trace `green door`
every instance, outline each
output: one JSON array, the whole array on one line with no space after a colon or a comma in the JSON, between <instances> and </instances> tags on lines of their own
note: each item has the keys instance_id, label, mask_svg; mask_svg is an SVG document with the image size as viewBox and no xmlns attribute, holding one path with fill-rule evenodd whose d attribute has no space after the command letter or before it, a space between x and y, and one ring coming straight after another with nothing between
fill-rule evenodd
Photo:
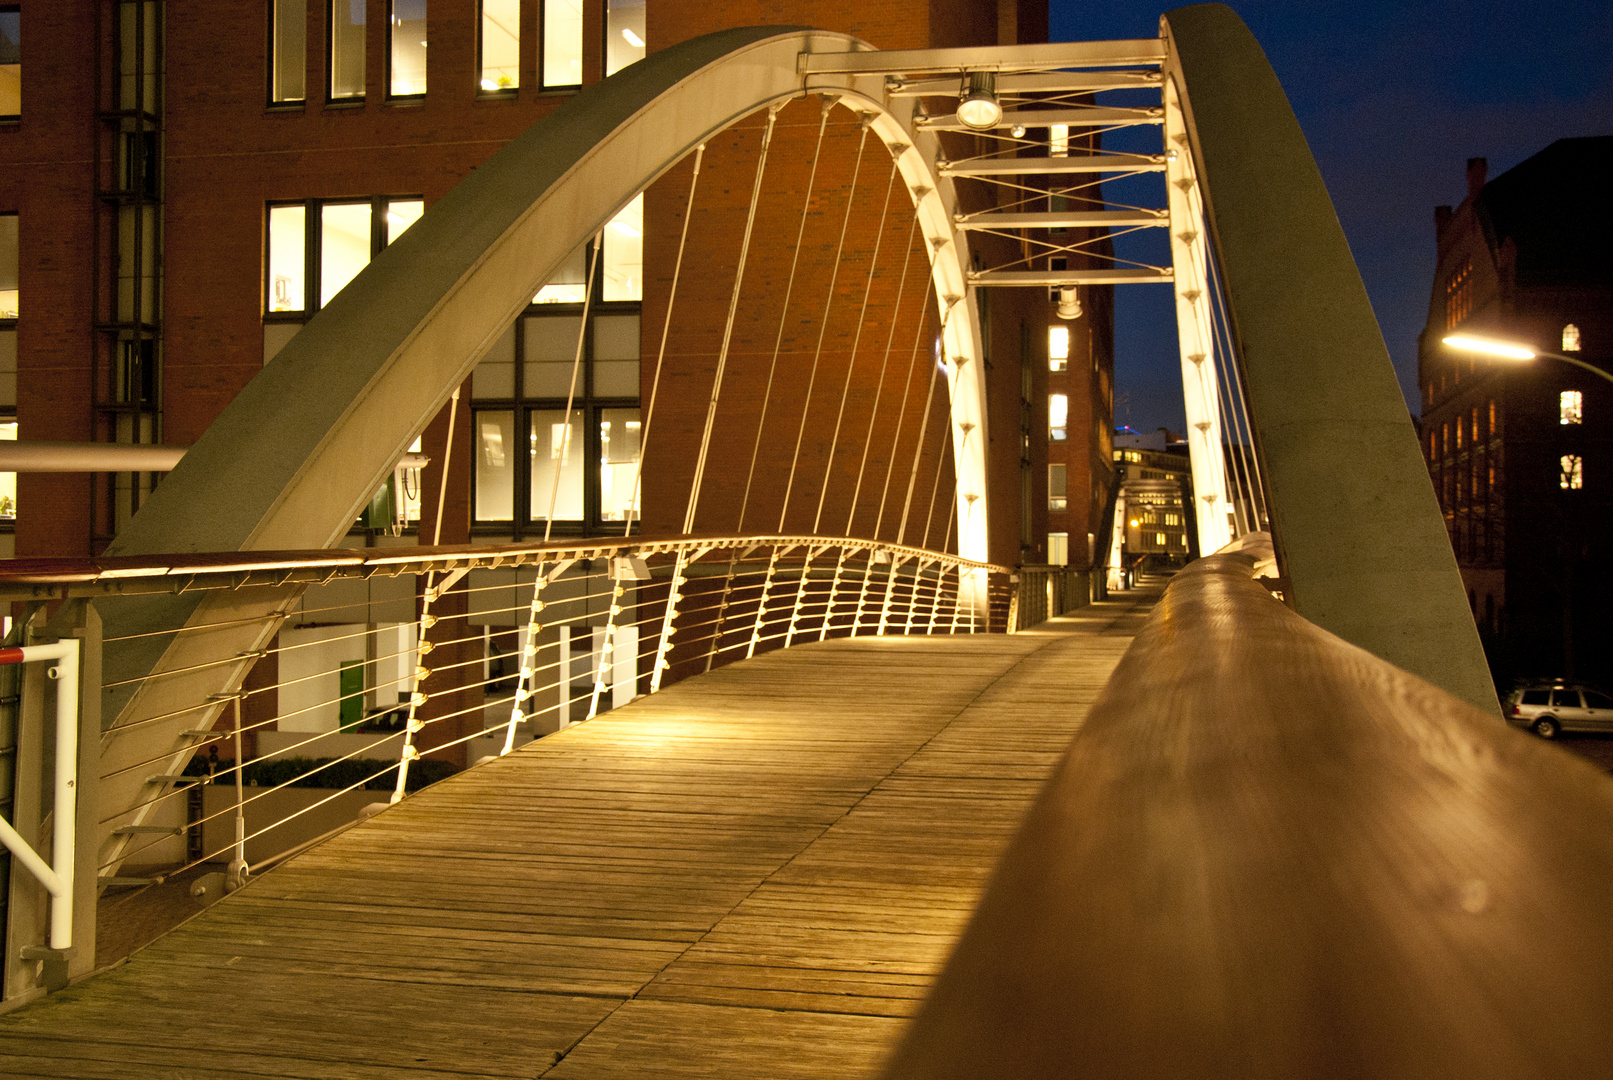
<instances>
[{"instance_id":1,"label":"green door","mask_svg":"<svg viewBox=\"0 0 1613 1080\"><path fill-rule=\"evenodd\" d=\"M339 690L340 694L339 723L342 730L357 726L363 721L365 684L364 671L364 660L342 661L339 673Z\"/></svg>"}]
</instances>

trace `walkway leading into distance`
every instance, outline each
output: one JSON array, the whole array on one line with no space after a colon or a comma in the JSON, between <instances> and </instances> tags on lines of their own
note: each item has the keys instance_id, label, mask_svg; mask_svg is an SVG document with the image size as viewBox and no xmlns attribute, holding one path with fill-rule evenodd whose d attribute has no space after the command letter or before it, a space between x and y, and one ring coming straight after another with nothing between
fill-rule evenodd
<instances>
[{"instance_id":1,"label":"walkway leading into distance","mask_svg":"<svg viewBox=\"0 0 1613 1080\"><path fill-rule=\"evenodd\" d=\"M850 1077L873 1073L949 952L997 857L1159 594L1141 590L1012 636L842 639L776 652L693 679L433 786L269 873L110 970L0 1019L0 1074L19 1077L293 1077L311 1080L406 1078Z\"/></svg>"}]
</instances>

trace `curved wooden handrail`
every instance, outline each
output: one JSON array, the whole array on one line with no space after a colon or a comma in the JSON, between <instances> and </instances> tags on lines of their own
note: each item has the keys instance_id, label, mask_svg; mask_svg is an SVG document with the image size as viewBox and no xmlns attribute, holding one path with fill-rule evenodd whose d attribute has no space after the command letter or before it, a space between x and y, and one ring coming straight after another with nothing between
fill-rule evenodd
<instances>
[{"instance_id":1,"label":"curved wooden handrail","mask_svg":"<svg viewBox=\"0 0 1613 1080\"><path fill-rule=\"evenodd\" d=\"M1613 1068L1613 782L1590 766L1303 620L1253 581L1254 555L1234 551L1201 559L1177 577L1128 652L995 872L977 912L885 1073L889 1080L912 1077L1451 1077L1596 1076Z\"/></svg>"}]
</instances>

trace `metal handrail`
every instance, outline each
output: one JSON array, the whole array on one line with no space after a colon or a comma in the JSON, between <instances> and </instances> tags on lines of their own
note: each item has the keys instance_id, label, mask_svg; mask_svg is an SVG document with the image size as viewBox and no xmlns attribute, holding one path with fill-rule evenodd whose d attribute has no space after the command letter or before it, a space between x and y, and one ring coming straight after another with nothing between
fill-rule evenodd
<instances>
[{"instance_id":1,"label":"metal handrail","mask_svg":"<svg viewBox=\"0 0 1613 1080\"><path fill-rule=\"evenodd\" d=\"M709 549L724 551L757 547L805 547L884 551L904 558L937 561L948 567L1008 574L1008 568L924 548L872 539L791 534L689 534L668 536L600 537L520 544L399 547L297 551L256 551L93 558L29 558L0 561L0 601L184 592L256 585L320 584L333 580L477 569L513 568L566 559L603 559L630 553L645 556Z\"/></svg>"}]
</instances>

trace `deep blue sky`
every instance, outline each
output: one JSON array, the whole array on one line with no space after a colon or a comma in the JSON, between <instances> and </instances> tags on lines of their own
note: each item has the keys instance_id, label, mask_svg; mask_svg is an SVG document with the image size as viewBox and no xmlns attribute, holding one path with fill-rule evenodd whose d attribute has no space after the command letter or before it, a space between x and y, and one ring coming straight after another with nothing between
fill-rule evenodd
<instances>
[{"instance_id":1,"label":"deep blue sky","mask_svg":"<svg viewBox=\"0 0 1613 1080\"><path fill-rule=\"evenodd\" d=\"M1425 319L1434 264L1433 207L1464 198L1466 158L1486 156L1492 178L1561 137L1613 134L1613 2L1578 0L1341 2L1249 0L1231 5L1252 29L1282 82L1326 181L1413 410L1417 336ZM1144 430L1184 425L1170 292L1161 285L1118 289L1116 421ZM1160 13L1176 5L1129 0L1052 0L1052 40L1097 40L1156 36ZM1566 213L1605 214L1605 207L1574 207Z\"/></svg>"}]
</instances>

